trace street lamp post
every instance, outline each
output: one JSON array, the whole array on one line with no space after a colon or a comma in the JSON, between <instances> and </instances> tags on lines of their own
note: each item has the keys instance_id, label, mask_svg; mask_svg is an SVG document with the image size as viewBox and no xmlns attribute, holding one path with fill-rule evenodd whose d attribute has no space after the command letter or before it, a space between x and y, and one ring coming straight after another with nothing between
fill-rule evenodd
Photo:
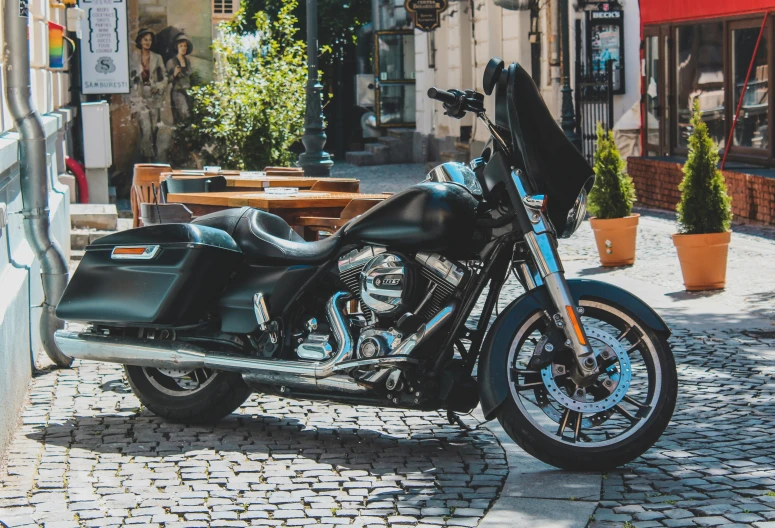
<instances>
[{"instance_id":1,"label":"street lamp post","mask_svg":"<svg viewBox=\"0 0 775 528\"><path fill-rule=\"evenodd\" d=\"M321 98L323 86L319 83L318 66L318 27L317 0L306 0L307 28L308 80L306 90L305 130L302 140L306 151L299 156L298 165L303 168L306 175L313 176L330 176L330 172L333 162L329 154L323 150L327 139L324 128Z\"/></svg>"},{"instance_id":2,"label":"street lamp post","mask_svg":"<svg viewBox=\"0 0 775 528\"><path fill-rule=\"evenodd\" d=\"M573 104L572 91L570 84L570 65L571 65L569 40L570 28L568 6L568 0L559 0L559 9L561 10L562 24L562 55L563 77L561 119L561 126L565 134L578 149L581 150L581 142L576 130L576 121Z\"/></svg>"}]
</instances>

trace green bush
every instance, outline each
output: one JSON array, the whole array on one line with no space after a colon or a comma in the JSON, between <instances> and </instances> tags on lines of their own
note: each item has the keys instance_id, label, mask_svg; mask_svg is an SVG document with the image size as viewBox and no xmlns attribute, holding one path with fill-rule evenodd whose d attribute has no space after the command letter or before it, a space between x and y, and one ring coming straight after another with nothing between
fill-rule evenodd
<instances>
[{"instance_id":1,"label":"green bush","mask_svg":"<svg viewBox=\"0 0 775 528\"><path fill-rule=\"evenodd\" d=\"M683 168L684 177L679 187L682 194L677 208L678 214L679 232L685 234L697 234L726 232L730 229L732 217L731 208L731 200L728 195L723 175L718 168L719 157L718 152L709 135L707 126L701 117L698 100L694 101L691 125L693 129L689 141L689 156Z\"/></svg>"},{"instance_id":2,"label":"green bush","mask_svg":"<svg viewBox=\"0 0 775 528\"><path fill-rule=\"evenodd\" d=\"M191 119L177 127L178 140L190 152L197 153L204 164L221 166L231 169L259 170L268 165L289 165L295 161L295 155L289 148L303 136L305 104L305 87L307 75L305 42L296 39L296 19L292 14L298 0L287 0L275 18L271 21L266 13L258 12L255 17L255 32L243 32L246 21L242 13L232 22L219 25L221 36L214 41L213 48L216 59L215 82L193 88L189 93L192 102Z\"/></svg>"},{"instance_id":3,"label":"green bush","mask_svg":"<svg viewBox=\"0 0 775 528\"><path fill-rule=\"evenodd\" d=\"M614 142L612 131L606 132L598 122L597 129L597 149L595 155L594 171L596 175L595 183L589 194L589 201L588 208L591 214L600 219L606 219L623 218L631 215L633 204L636 199L635 189L631 178L624 173L625 165Z\"/></svg>"}]
</instances>

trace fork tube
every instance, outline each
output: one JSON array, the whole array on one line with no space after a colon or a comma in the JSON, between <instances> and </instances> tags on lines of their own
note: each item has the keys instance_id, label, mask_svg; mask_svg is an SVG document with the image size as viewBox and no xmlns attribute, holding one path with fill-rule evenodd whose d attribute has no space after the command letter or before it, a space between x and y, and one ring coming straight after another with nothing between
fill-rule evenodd
<instances>
[{"instance_id":1,"label":"fork tube","mask_svg":"<svg viewBox=\"0 0 775 528\"><path fill-rule=\"evenodd\" d=\"M527 192L521 178L521 170L512 171L512 177L525 211L527 213L531 229L526 231L524 237L526 243L557 312L552 317L556 326L563 330L574 353L574 357L582 377L587 377L595 374L597 367L594 352L587 339L579 317L579 309L576 305L564 276L564 271L556 246L556 238L548 220L542 210L527 206L532 197Z\"/></svg>"}]
</instances>

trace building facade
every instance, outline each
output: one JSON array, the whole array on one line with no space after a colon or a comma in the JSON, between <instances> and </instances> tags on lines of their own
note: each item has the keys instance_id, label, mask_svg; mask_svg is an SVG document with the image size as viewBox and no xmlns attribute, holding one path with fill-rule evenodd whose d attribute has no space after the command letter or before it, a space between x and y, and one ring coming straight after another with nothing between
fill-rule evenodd
<instances>
[{"instance_id":1,"label":"building facade","mask_svg":"<svg viewBox=\"0 0 775 528\"><path fill-rule=\"evenodd\" d=\"M440 104L427 100L428 87L472 89L480 90L484 68L491 57L498 56L508 62L519 62L533 77L551 111L559 121L561 105L562 69L560 0L449 0L447 9L441 13L439 27L429 32L413 29L412 17L403 10L403 1L375 0L380 7L381 32L409 31L413 37L411 44L404 42L404 49L411 45L414 49L411 78L415 92L413 120L403 119L401 125L415 127L425 142L427 159L466 159L489 138L486 129L471 116L458 120L446 117ZM567 1L569 23L571 88L577 89L577 75L582 69L604 71L606 59L612 59L615 85L612 105L612 125L637 106L639 99L640 44L638 3L628 0L618 2ZM390 71L376 71L380 91L385 91L384 78L390 79ZM379 31L375 56L388 46L379 40ZM639 125L629 125L637 136Z\"/></svg>"},{"instance_id":2,"label":"building facade","mask_svg":"<svg viewBox=\"0 0 775 528\"><path fill-rule=\"evenodd\" d=\"M4 95L0 99L2 132L0 136L0 403L0 453L4 449L14 428L37 357L41 350L39 335L40 304L43 298L39 264L25 237L21 212L23 198L20 185L19 141ZM76 113L70 104L68 65L66 61L63 68L51 68L49 38L49 21L64 26L65 10L51 6L49 0L31 0L29 29L31 60L31 80L35 105L42 115L48 151L48 188L52 234L68 256L70 251L70 225L69 216L70 188L59 181L59 176L65 174L65 156L72 147L72 127ZM0 23L0 41L3 27Z\"/></svg>"}]
</instances>

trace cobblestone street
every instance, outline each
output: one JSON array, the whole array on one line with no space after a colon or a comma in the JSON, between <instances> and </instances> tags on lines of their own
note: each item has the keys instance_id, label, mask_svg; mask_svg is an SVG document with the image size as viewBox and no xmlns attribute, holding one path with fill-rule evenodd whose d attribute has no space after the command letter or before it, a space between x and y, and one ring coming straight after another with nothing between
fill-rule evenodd
<instances>
[{"instance_id":1,"label":"cobblestone street","mask_svg":"<svg viewBox=\"0 0 775 528\"><path fill-rule=\"evenodd\" d=\"M509 448L473 416L464 418L470 432L449 424L444 414L340 405L254 395L239 411L216 426L186 426L167 423L143 409L129 390L120 367L86 362L69 371L43 370L35 377L27 406L0 475L0 525L56 528L121 525L146 526L383 526L391 528L445 526L670 527L721 525L775 527L775 443L771 432L775 426L775 311L773 306L775 231L736 225L730 255L727 291L711 294L684 293L677 259L668 234L676 231L671 215L642 211L637 262L632 268L600 269L588 221L560 250L569 275L612 282L628 289L654 306L671 327L680 383L677 408L669 429L652 450L627 467L602 475L573 475L540 466L547 480L524 479L522 489L509 488ZM339 174L363 179L363 191L396 189L422 179L421 165L370 168L341 167ZM580 501L590 505L589 512L569 520L556 500L545 501L546 487L580 481L580 489L564 501L569 510ZM529 518L505 499L514 496L545 505L543 516ZM500 308L521 293L512 281L504 288ZM486 518L489 509L505 508L507 521L498 524Z\"/></svg>"}]
</instances>

